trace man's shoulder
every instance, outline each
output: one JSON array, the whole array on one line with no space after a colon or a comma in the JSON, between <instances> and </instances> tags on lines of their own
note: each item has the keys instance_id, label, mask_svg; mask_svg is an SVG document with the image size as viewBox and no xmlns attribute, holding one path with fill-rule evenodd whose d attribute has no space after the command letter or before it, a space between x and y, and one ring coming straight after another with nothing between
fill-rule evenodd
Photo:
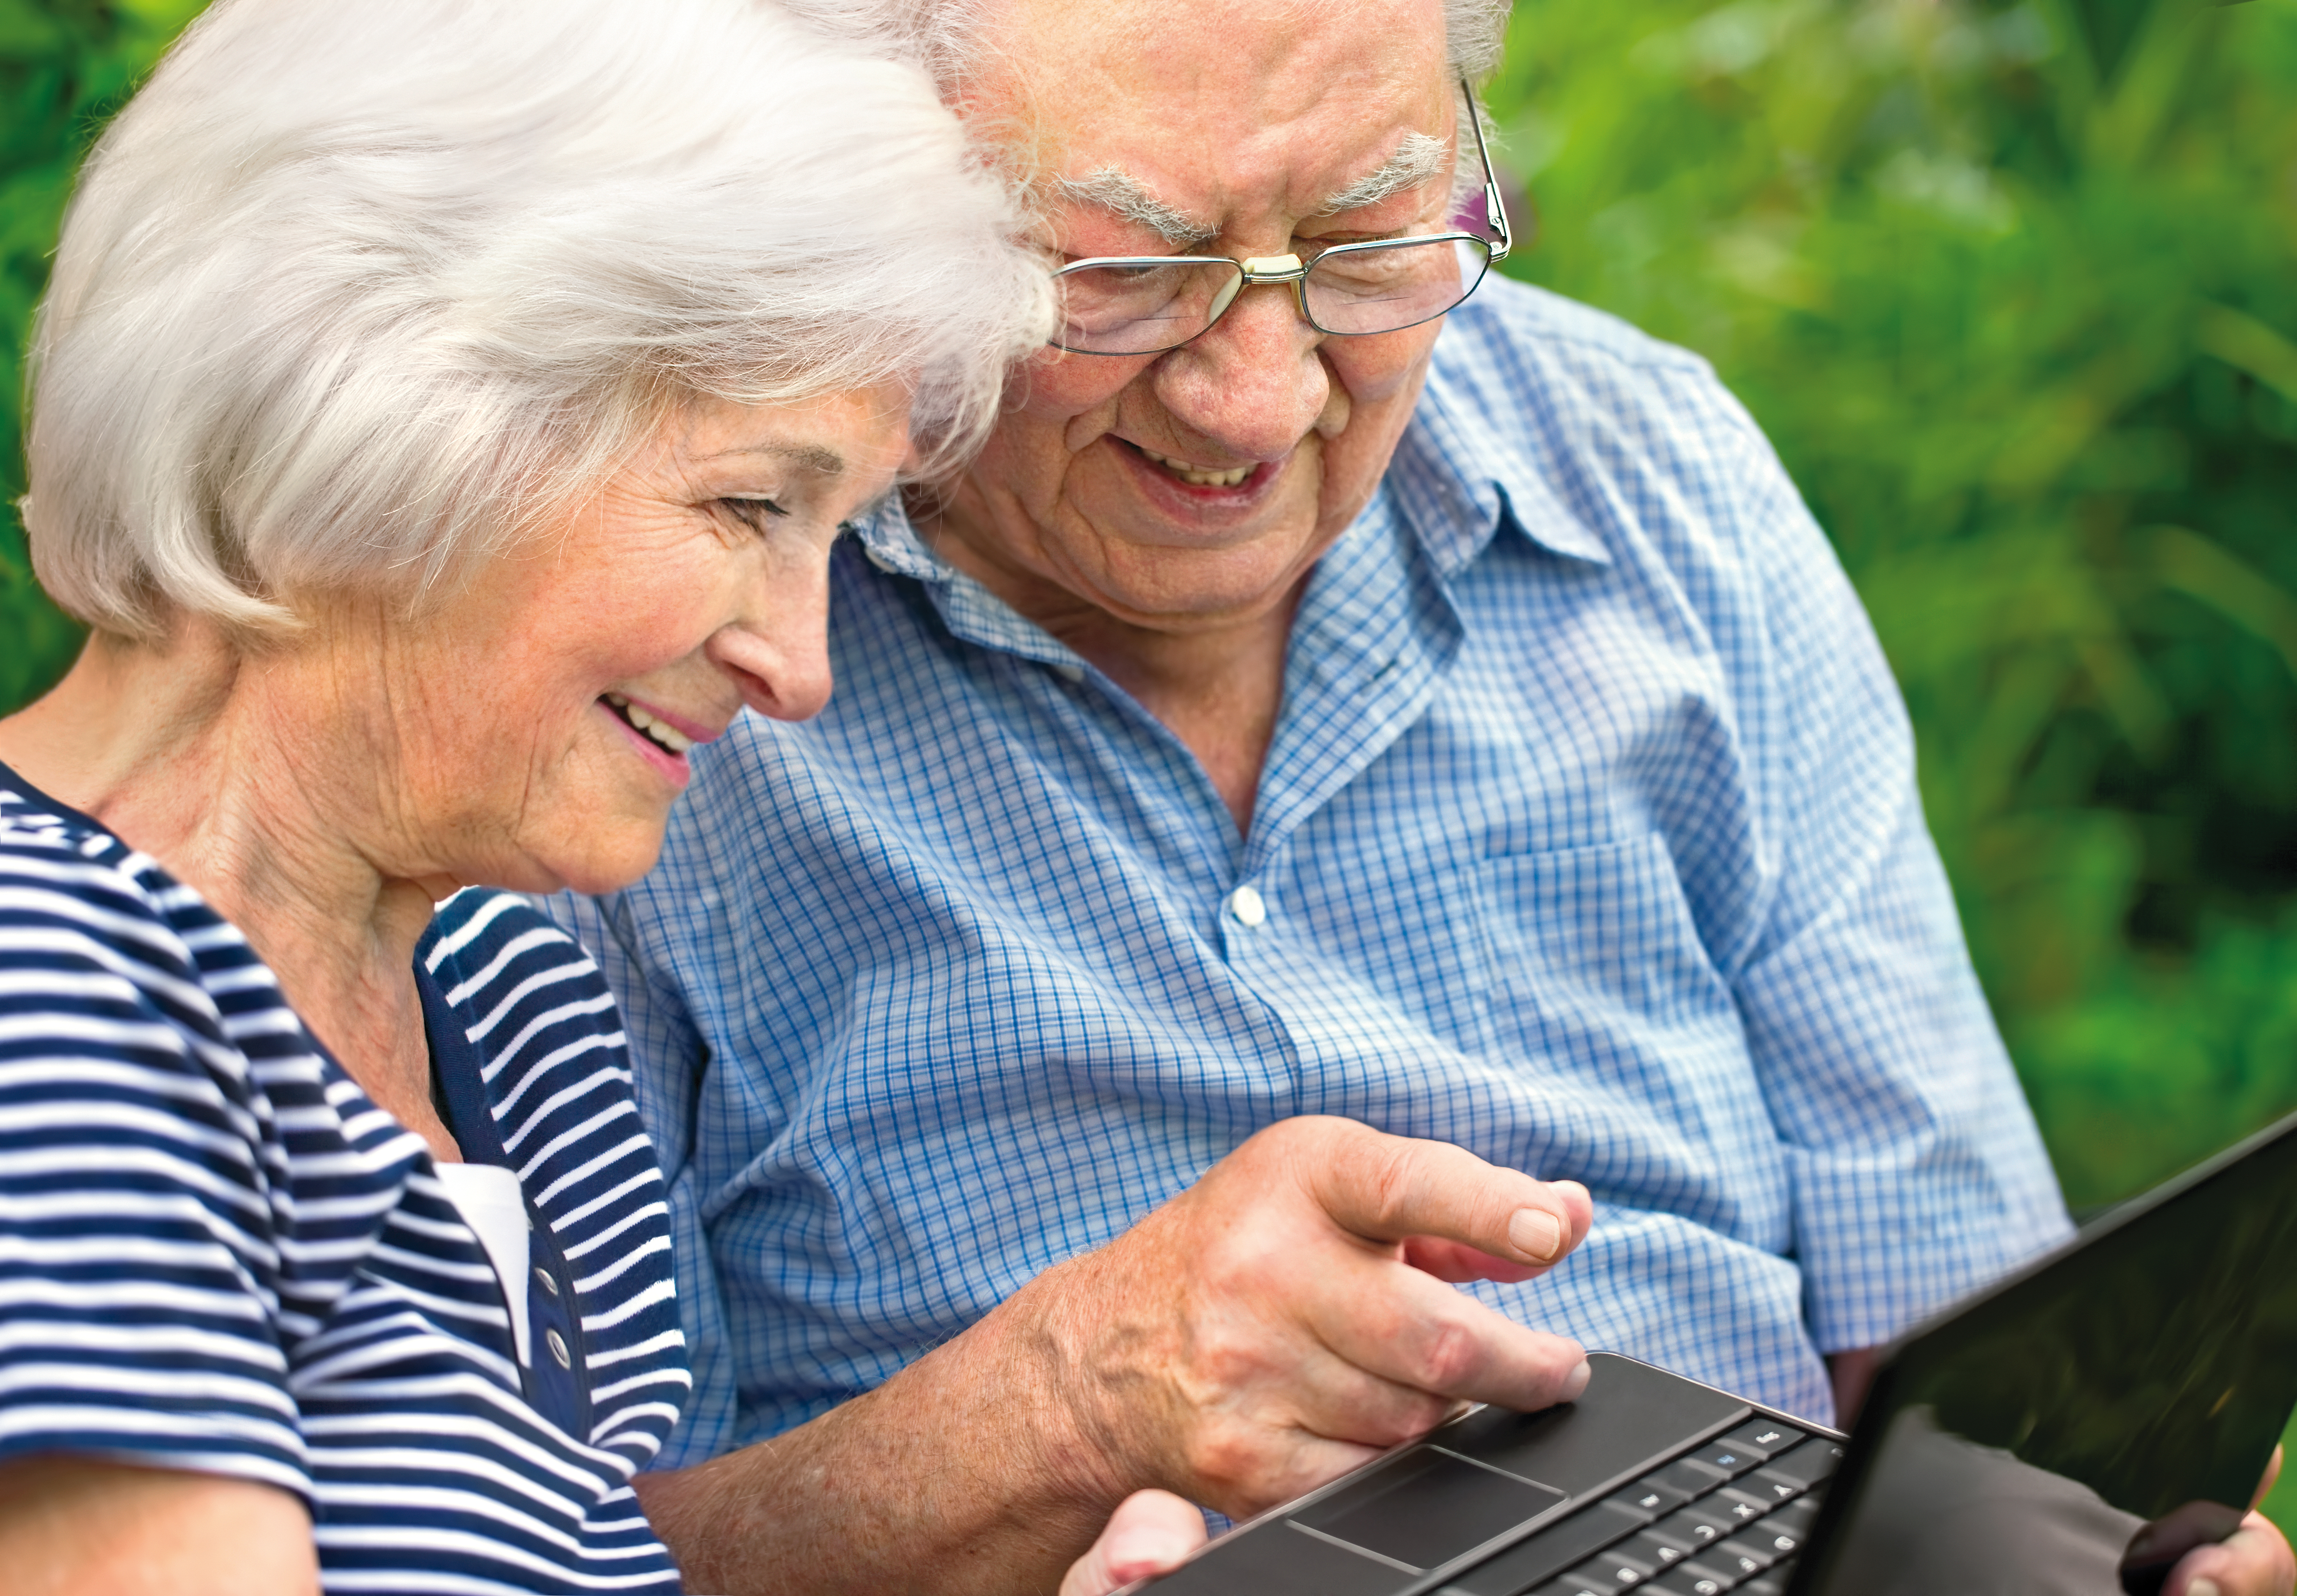
<instances>
[{"instance_id":1,"label":"man's shoulder","mask_svg":"<svg viewBox=\"0 0 2297 1596\"><path fill-rule=\"evenodd\" d=\"M1618 316L1537 285L1494 275L1453 317L1454 325L1479 342L1497 342L1520 347L1527 355L1571 361L1589 362L1684 375L1712 375L1708 362L1696 353L1658 338Z\"/></svg>"},{"instance_id":2,"label":"man's shoulder","mask_svg":"<svg viewBox=\"0 0 2297 1596\"><path fill-rule=\"evenodd\" d=\"M1598 419L1637 426L1707 428L1722 420L1736 430L1740 415L1706 358L1644 332L1618 317L1532 284L1495 277L1452 316L1452 324L1437 344L1431 381L1501 430L1542 433L1553 440Z\"/></svg>"}]
</instances>

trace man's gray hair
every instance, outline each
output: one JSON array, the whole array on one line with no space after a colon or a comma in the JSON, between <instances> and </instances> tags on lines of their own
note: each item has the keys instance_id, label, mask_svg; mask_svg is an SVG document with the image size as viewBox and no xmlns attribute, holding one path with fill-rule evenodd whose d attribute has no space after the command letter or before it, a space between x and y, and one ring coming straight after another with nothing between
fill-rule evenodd
<instances>
[{"instance_id":1,"label":"man's gray hair","mask_svg":"<svg viewBox=\"0 0 2297 1596\"><path fill-rule=\"evenodd\" d=\"M62 606L104 630L150 637L184 611L254 630L292 625L299 595L420 590L591 492L683 406L711 399L777 405L894 382L916 394L919 435L953 458L992 421L1007 363L1043 339L1049 314L1042 269L1011 244L1023 218L918 69L826 38L763 0L223 0L195 24L98 144L70 206L31 352L27 521L37 574Z\"/></svg>"},{"instance_id":2,"label":"man's gray hair","mask_svg":"<svg viewBox=\"0 0 2297 1596\"><path fill-rule=\"evenodd\" d=\"M998 0L787 0L793 8L825 29L917 61L930 72L951 103L963 100L976 83L993 70L997 48L992 21ZM1442 0L1449 75L1480 86L1501 64L1513 0ZM1462 125L1454 155L1453 188L1455 200L1475 193L1482 185L1482 166L1472 133ZM1463 115L1483 116L1479 103L1461 106ZM1081 181L1091 184L1098 175L1088 174Z\"/></svg>"}]
</instances>

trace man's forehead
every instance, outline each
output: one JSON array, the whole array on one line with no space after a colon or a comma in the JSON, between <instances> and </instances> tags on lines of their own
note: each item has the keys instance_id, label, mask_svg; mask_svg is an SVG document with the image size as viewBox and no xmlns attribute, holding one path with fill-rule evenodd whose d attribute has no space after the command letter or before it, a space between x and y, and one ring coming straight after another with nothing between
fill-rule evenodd
<instances>
[{"instance_id":1,"label":"man's forehead","mask_svg":"<svg viewBox=\"0 0 2297 1596\"><path fill-rule=\"evenodd\" d=\"M1221 223L1208 213L1186 209L1165 199L1151 183L1120 167L1105 164L1077 176L1062 176L1052 180L1052 190L1069 203L1097 209L1119 220L1148 228L1172 245L1188 247L1207 243L1222 233ZM1417 189L1450 172L1452 162L1449 144L1431 134L1407 129L1383 161L1308 202L1301 214L1332 215L1367 209Z\"/></svg>"},{"instance_id":2,"label":"man's forehead","mask_svg":"<svg viewBox=\"0 0 2297 1596\"><path fill-rule=\"evenodd\" d=\"M1312 6L1279 0L1111 0L1080 7L1069 0L1003 0L998 55L1009 63L1010 78L992 97L1031 125L1042 165L1066 181L1116 198L1119 183L1202 224L1208 208L1228 201L1264 198L1272 183L1288 186L1288 200L1316 208L1359 182L1394 191L1391 160L1428 166L1423 143L1450 131L1451 77L1445 63L1441 0L1328 0ZM1422 136L1414 150L1401 150L1412 132Z\"/></svg>"}]
</instances>

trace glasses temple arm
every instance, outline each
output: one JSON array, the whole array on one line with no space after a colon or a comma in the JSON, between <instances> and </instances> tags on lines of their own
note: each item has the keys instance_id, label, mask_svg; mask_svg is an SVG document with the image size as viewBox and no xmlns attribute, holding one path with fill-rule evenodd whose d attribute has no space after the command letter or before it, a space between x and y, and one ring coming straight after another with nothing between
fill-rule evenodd
<instances>
[{"instance_id":1,"label":"glasses temple arm","mask_svg":"<svg viewBox=\"0 0 2297 1596\"><path fill-rule=\"evenodd\" d=\"M1484 188L1487 227L1495 235L1490 259L1494 264L1506 259L1511 248L1511 231L1496 181L1495 172L1481 125L1481 117L1475 94L1466 77L1460 79L1470 128L1478 149L1486 179Z\"/></svg>"}]
</instances>

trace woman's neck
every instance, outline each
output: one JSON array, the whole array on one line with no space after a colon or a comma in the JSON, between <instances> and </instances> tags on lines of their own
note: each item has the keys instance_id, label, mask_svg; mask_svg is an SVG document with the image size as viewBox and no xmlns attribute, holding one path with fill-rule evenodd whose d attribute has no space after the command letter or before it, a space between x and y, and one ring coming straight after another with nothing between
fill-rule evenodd
<instances>
[{"instance_id":1,"label":"woman's neck","mask_svg":"<svg viewBox=\"0 0 2297 1596\"><path fill-rule=\"evenodd\" d=\"M242 931L279 978L288 1000L368 1094L449 1158L457 1156L432 1105L428 1055L411 966L415 948L448 884L393 877L382 862L391 855L393 771L358 713L326 687L331 672L305 669L291 650L277 656L243 654L207 626L182 624L164 644L134 645L96 637L54 692L0 725L0 759L53 797L91 816L193 887Z\"/></svg>"}]
</instances>

